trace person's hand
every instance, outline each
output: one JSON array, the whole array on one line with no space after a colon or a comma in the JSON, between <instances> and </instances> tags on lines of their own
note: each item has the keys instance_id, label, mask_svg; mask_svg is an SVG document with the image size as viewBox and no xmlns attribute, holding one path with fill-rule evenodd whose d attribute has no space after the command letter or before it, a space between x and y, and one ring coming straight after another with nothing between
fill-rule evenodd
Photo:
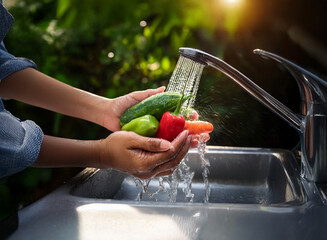
<instances>
[{"instance_id":1,"label":"person's hand","mask_svg":"<svg viewBox=\"0 0 327 240\"><path fill-rule=\"evenodd\" d=\"M118 97L109 101L108 102L108 106L106 109L108 110L103 112L104 116L103 119L103 123L102 125L113 132L118 131L121 129L120 122L120 118L123 113L132 106L153 95L164 91L165 87L159 87L161 88L154 89L150 89L142 91L136 91L120 97Z\"/></svg>"},{"instance_id":2,"label":"person's hand","mask_svg":"<svg viewBox=\"0 0 327 240\"><path fill-rule=\"evenodd\" d=\"M203 133L199 135L193 135L193 139L191 143L191 146L189 147L193 148L197 148L200 141L202 143L206 142L205 143L209 141L210 139L210 135L207 133Z\"/></svg>"},{"instance_id":3,"label":"person's hand","mask_svg":"<svg viewBox=\"0 0 327 240\"><path fill-rule=\"evenodd\" d=\"M210 136L209 133L201 133L203 134L193 135L193 139L191 143L191 148L198 148L198 144L206 142L205 143L210 140ZM188 120L193 121L195 121L199 119L199 114L194 110L188 114Z\"/></svg>"},{"instance_id":4,"label":"person's hand","mask_svg":"<svg viewBox=\"0 0 327 240\"><path fill-rule=\"evenodd\" d=\"M120 131L113 133L101 142L101 147L100 164L101 168L113 168L133 175L142 179L144 179L172 174L175 169L188 151L192 140L192 136L188 136L188 132L184 131L180 134L171 142L157 138L150 138L141 136L132 132Z\"/></svg>"}]
</instances>

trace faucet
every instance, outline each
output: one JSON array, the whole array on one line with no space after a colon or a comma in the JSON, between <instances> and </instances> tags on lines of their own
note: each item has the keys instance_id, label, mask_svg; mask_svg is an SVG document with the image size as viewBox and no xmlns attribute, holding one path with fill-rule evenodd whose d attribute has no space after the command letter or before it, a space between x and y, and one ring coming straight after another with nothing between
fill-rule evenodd
<instances>
[{"instance_id":1,"label":"faucet","mask_svg":"<svg viewBox=\"0 0 327 240\"><path fill-rule=\"evenodd\" d=\"M327 182L327 82L321 79L310 72L302 68L290 61L273 53L258 49L254 49L254 53L268 59L272 59L282 64L292 75L296 80L300 90L301 100L301 104L300 113L297 114L273 97L243 74L222 60L203 51L191 48L180 48L178 53L182 56L206 66L210 66L223 73L234 81L259 101L287 122L296 129L300 136L301 150L301 176L309 182Z\"/></svg>"}]
</instances>

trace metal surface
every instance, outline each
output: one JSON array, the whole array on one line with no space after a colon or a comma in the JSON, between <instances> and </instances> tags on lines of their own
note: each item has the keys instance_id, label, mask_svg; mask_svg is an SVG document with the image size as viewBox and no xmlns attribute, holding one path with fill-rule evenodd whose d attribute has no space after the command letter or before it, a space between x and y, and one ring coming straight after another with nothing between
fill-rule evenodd
<instances>
[{"instance_id":1,"label":"metal surface","mask_svg":"<svg viewBox=\"0 0 327 240\"><path fill-rule=\"evenodd\" d=\"M302 173L304 177L310 181L321 182L327 182L327 83L313 74L298 66L290 61L275 54L258 49L254 50L255 53L267 58L275 60L282 64L293 76L296 80L300 89L301 99L301 114L296 114L265 91L243 74L231 66L220 59L205 52L196 49L188 48L180 48L179 53L183 56L191 59L195 61L214 68L221 72L233 80L258 100L275 113L286 121L299 132L301 139L302 163Z\"/></svg>"},{"instance_id":2,"label":"metal surface","mask_svg":"<svg viewBox=\"0 0 327 240\"><path fill-rule=\"evenodd\" d=\"M326 188L318 189L315 184L299 178L297 161L290 152L282 150L209 147L206 156L211 164L210 170L211 176L210 182L215 190L215 184L224 186L224 191L216 195L214 191L209 203L191 203L179 202L175 203L148 201L139 202L131 200L134 196L127 196L128 191L120 195L122 189L128 176L122 173L110 170L87 169L77 176L71 181L47 196L19 212L19 228L14 234L10 236L9 240L22 239L100 239L196 239L247 240L260 239L317 240L324 239L327 234L327 208L321 195ZM197 153L193 151L189 153L192 167L199 174L199 165ZM266 201L256 201L257 196ZM221 197L223 192L227 194L225 198ZM245 193L252 195L247 197Z\"/></svg>"},{"instance_id":3,"label":"metal surface","mask_svg":"<svg viewBox=\"0 0 327 240\"><path fill-rule=\"evenodd\" d=\"M240 203L268 205L275 204L302 204L305 200L305 196L301 184L299 170L296 162L292 154L287 151L278 151L250 149L235 151L234 148L210 148L205 156L210 162L209 173L209 180L211 192L209 200L210 203ZM142 190L141 187L136 187L132 177L115 171L98 171L89 178L73 188L71 194L77 196L132 201L136 200L138 193ZM191 151L188 155L188 159L187 164L194 173L192 184L192 192L196 195L192 202L199 203L203 202L205 192L203 180L200 155L196 151ZM144 195L143 201L166 202L170 201L167 193L162 191L151 198L147 195ZM178 189L177 202L188 202L182 190L185 184L179 184ZM155 193L159 185L157 178L150 182L148 193ZM97 183L110 183L109 185Z\"/></svg>"}]
</instances>

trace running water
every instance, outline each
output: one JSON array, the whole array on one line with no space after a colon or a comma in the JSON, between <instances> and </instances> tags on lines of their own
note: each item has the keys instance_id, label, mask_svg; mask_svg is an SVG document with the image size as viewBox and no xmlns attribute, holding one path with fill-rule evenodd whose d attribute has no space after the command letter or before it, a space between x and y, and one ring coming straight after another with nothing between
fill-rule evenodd
<instances>
[{"instance_id":1,"label":"running water","mask_svg":"<svg viewBox=\"0 0 327 240\"><path fill-rule=\"evenodd\" d=\"M187 101L182 105L190 107L194 106L195 100L199 85L204 65L196 62L190 59L180 56L176 66L167 86L167 92L177 92L182 93L185 85L184 96L191 94L195 97L193 97Z\"/></svg>"},{"instance_id":2,"label":"running water","mask_svg":"<svg viewBox=\"0 0 327 240\"><path fill-rule=\"evenodd\" d=\"M151 180L143 180L135 178L134 179L136 186L141 186L142 190L138 195L136 200L141 201L144 193L147 193L150 198L154 197L162 191L169 195L169 202L173 203L177 201L178 189L179 184L183 185L182 191L185 195L185 202L193 202L194 196L192 192L192 182L194 175L194 173L187 164L188 162L187 154L171 176L163 177L158 178L159 185L157 190L153 193L149 193L147 192L149 184ZM193 107L198 89L204 65L201 64L187 58L180 56L176 66L167 86L167 92L177 92L181 93L184 91L185 96L191 94L195 96L183 103L183 107ZM210 162L204 158L206 143L199 140L198 151L200 155L202 171L205 189L205 193L203 202L208 202L210 194L210 190L208 178ZM164 182L168 182L169 189L165 186Z\"/></svg>"},{"instance_id":3,"label":"running water","mask_svg":"<svg viewBox=\"0 0 327 240\"><path fill-rule=\"evenodd\" d=\"M194 196L194 195L192 192L192 181L195 173L191 171L190 167L187 165L188 161L188 156L186 155L182 162L180 164L178 168L178 171L185 184L185 186L183 189L183 191L185 195L185 200L189 202L193 202Z\"/></svg>"},{"instance_id":4,"label":"running water","mask_svg":"<svg viewBox=\"0 0 327 240\"><path fill-rule=\"evenodd\" d=\"M206 144L205 142L201 142L201 139L198 144L198 150L200 155L201 161L202 174L204 183L205 190L204 203L205 203L209 202L210 192L209 179L208 181L210 163L208 159L205 158L205 152Z\"/></svg>"}]
</instances>

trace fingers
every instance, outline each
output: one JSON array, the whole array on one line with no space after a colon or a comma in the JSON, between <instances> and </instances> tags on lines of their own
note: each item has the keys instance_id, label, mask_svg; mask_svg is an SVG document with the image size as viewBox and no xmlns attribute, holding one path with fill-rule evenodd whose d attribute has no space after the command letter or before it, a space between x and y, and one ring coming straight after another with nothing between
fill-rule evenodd
<instances>
[{"instance_id":1,"label":"fingers","mask_svg":"<svg viewBox=\"0 0 327 240\"><path fill-rule=\"evenodd\" d=\"M145 174L140 174L136 177L138 177L142 179L147 179L153 177L160 177L170 175L173 173L178 166L179 164L187 153L189 148L192 141L192 136L188 136L188 137L183 147L176 156L175 158L170 161L163 164L155 168L152 172Z\"/></svg>"},{"instance_id":2,"label":"fingers","mask_svg":"<svg viewBox=\"0 0 327 240\"><path fill-rule=\"evenodd\" d=\"M199 141L202 142L208 142L210 140L210 136L209 133L203 133L199 135Z\"/></svg>"},{"instance_id":3,"label":"fingers","mask_svg":"<svg viewBox=\"0 0 327 240\"><path fill-rule=\"evenodd\" d=\"M150 138L144 137L132 132L119 131L110 135L108 138L111 142L109 152L112 167L117 168L117 169L134 175L140 178L145 179L159 175L157 174L164 175L171 174L171 171L176 168L188 151L192 140L192 136L188 136L188 131L184 131L177 136L171 143L165 140L156 138Z\"/></svg>"},{"instance_id":4,"label":"fingers","mask_svg":"<svg viewBox=\"0 0 327 240\"><path fill-rule=\"evenodd\" d=\"M163 92L165 89L165 87L159 87L161 88L154 89L150 89L142 91L138 91L134 92L128 94L114 99L108 102L110 103L108 108L110 113L105 112L103 119L104 119L102 125L114 132L117 131L121 130L120 122L120 118L125 111L131 107L137 104L147 98L155 94Z\"/></svg>"},{"instance_id":5,"label":"fingers","mask_svg":"<svg viewBox=\"0 0 327 240\"><path fill-rule=\"evenodd\" d=\"M156 89L151 89L140 91L136 91L129 94L128 94L131 98L135 99L136 102L140 102L145 99L149 97L158 93L160 93L164 91L165 89L165 87L163 86Z\"/></svg>"},{"instance_id":6,"label":"fingers","mask_svg":"<svg viewBox=\"0 0 327 240\"><path fill-rule=\"evenodd\" d=\"M174 173L172 172L174 172L176 168L174 169L168 170L163 172L157 173L159 174L155 175L155 177L159 177L168 176L172 174Z\"/></svg>"},{"instance_id":7,"label":"fingers","mask_svg":"<svg viewBox=\"0 0 327 240\"><path fill-rule=\"evenodd\" d=\"M187 153L190 148L194 148L198 146L198 142L207 142L210 138L209 134L203 134L195 136L191 135L188 135L188 131L184 131L178 135L171 143L165 140L156 138L149 138L138 135L132 132L127 132L130 136L128 144L130 149L138 156L137 162L138 166L137 170L132 173L133 175L138 177L142 179L147 179L153 177L157 177L164 176L172 174Z\"/></svg>"},{"instance_id":8,"label":"fingers","mask_svg":"<svg viewBox=\"0 0 327 240\"><path fill-rule=\"evenodd\" d=\"M153 152L143 150L146 145L143 140L137 143L132 143L129 147L133 153L133 154L138 155L138 160L137 162L139 166L133 174L138 177L144 179L152 177L156 175L161 172L169 170L176 167L183 158L189 149L192 138L191 135L188 139L188 131L184 131L178 135L172 143L168 142L171 146L168 150L164 151L160 151L159 145L157 145L157 148L152 146ZM166 142L165 140L152 138L152 141L161 142ZM130 135L139 138L132 134ZM146 137L141 137L143 139Z\"/></svg>"},{"instance_id":9,"label":"fingers","mask_svg":"<svg viewBox=\"0 0 327 240\"><path fill-rule=\"evenodd\" d=\"M188 136L185 140L182 134L180 138L184 140L180 143L178 140L177 146L181 147L176 149L178 150L176 153L170 160L164 163L159 165L153 169L153 170L146 173L138 174L137 173L137 177L144 179L155 177L163 176L172 174L173 172L177 167L187 153L190 146L192 140L192 136Z\"/></svg>"},{"instance_id":10,"label":"fingers","mask_svg":"<svg viewBox=\"0 0 327 240\"><path fill-rule=\"evenodd\" d=\"M172 148L173 148L172 144L168 141L163 139L158 138L144 137L137 134L131 132L130 134L133 136L133 140L130 145L132 149L133 148L137 148L145 150L149 152L155 152L153 153L167 151Z\"/></svg>"},{"instance_id":11,"label":"fingers","mask_svg":"<svg viewBox=\"0 0 327 240\"><path fill-rule=\"evenodd\" d=\"M198 147L198 143L201 142L206 142L210 140L210 135L207 133L203 133L199 135L194 135L194 138L191 144L191 148L196 148Z\"/></svg>"},{"instance_id":12,"label":"fingers","mask_svg":"<svg viewBox=\"0 0 327 240\"><path fill-rule=\"evenodd\" d=\"M181 156L177 154L181 154L180 153L182 149L184 153L183 157L184 156L189 148L189 147L188 143L187 145L188 131L182 131L171 143L172 147L167 151L160 154L161 155L159 159L159 162L157 159L153 159L151 162L157 166L164 164L162 163L170 162L178 157L180 157ZM185 147L187 148L185 152Z\"/></svg>"},{"instance_id":13,"label":"fingers","mask_svg":"<svg viewBox=\"0 0 327 240\"><path fill-rule=\"evenodd\" d=\"M191 143L191 144L190 148L193 149L198 147L198 140L194 139Z\"/></svg>"},{"instance_id":14,"label":"fingers","mask_svg":"<svg viewBox=\"0 0 327 240\"><path fill-rule=\"evenodd\" d=\"M115 99L115 103L113 106L113 112L116 113L116 117L120 119L121 116L126 110L142 101L147 98L158 93L160 93L164 91L166 87L159 87L161 88L154 89L150 89L142 91L136 91L123 96Z\"/></svg>"},{"instance_id":15,"label":"fingers","mask_svg":"<svg viewBox=\"0 0 327 240\"><path fill-rule=\"evenodd\" d=\"M192 140L192 136L188 136L184 144L180 150L177 154L172 160L165 163L155 168L153 171L154 176L162 176L171 174L176 168L182 160L187 153L190 147Z\"/></svg>"}]
</instances>

